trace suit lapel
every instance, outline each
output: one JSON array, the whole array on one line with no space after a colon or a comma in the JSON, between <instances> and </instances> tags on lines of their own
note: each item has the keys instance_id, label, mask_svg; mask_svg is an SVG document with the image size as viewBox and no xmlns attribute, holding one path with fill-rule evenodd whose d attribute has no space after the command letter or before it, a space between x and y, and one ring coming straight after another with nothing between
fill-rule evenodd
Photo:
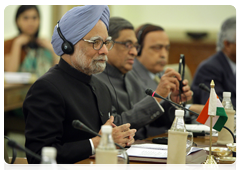
<instances>
[{"instance_id":1,"label":"suit lapel","mask_svg":"<svg viewBox=\"0 0 240 170\"><path fill-rule=\"evenodd\" d=\"M148 70L136 59L135 58L133 69L134 71L140 79L145 88L150 88L154 90L155 90L158 84L154 81L151 78L148 73Z\"/></svg>"},{"instance_id":2,"label":"suit lapel","mask_svg":"<svg viewBox=\"0 0 240 170\"><path fill-rule=\"evenodd\" d=\"M223 52L219 52L218 59L221 65L220 67L224 68L224 74L225 78L223 79L228 80L228 88L231 89L232 93L236 94L236 76L234 75L232 70L229 64L229 63L226 58Z\"/></svg>"}]
</instances>

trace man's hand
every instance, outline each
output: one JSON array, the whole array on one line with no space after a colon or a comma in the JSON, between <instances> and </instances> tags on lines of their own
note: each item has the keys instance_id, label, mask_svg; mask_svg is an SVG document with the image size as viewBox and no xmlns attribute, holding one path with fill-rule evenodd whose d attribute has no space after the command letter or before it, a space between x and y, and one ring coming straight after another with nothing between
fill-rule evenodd
<instances>
[{"instance_id":1,"label":"man's hand","mask_svg":"<svg viewBox=\"0 0 240 170\"><path fill-rule=\"evenodd\" d=\"M169 93L175 91L179 90L179 80L181 80L181 78L180 74L173 69L169 68L167 68L165 72L161 78L161 80L158 85L156 91L156 93L160 95L165 98L167 97ZM162 99L156 98L159 103L161 100Z\"/></svg>"},{"instance_id":2,"label":"man's hand","mask_svg":"<svg viewBox=\"0 0 240 170\"><path fill-rule=\"evenodd\" d=\"M172 91L171 95L170 97L173 102L177 103L181 102L185 102L191 99L193 94L194 93L190 90L190 86L188 84L188 79L187 81L186 79L182 81L183 85L182 91L184 92L181 95L181 100L180 102L179 93L179 89L177 90Z\"/></svg>"},{"instance_id":3,"label":"man's hand","mask_svg":"<svg viewBox=\"0 0 240 170\"><path fill-rule=\"evenodd\" d=\"M124 124L120 126L116 126L113 122L114 121L114 117L112 116L111 115L108 121L103 125L111 125L113 127L112 131L112 135L114 142L122 146L123 147L131 145L133 142L134 144L134 138L136 131L136 129L130 129L130 124L128 123ZM95 148L96 149L100 141L100 137L97 136L97 137L92 138L92 141ZM100 136L102 134L101 129L99 132Z\"/></svg>"},{"instance_id":4,"label":"man's hand","mask_svg":"<svg viewBox=\"0 0 240 170\"><path fill-rule=\"evenodd\" d=\"M130 129L130 125L131 124L127 123L120 126L116 126L118 127L113 128L112 135L114 142L117 143L123 147L128 146L130 146L135 141L134 138L136 131L136 129Z\"/></svg>"}]
</instances>

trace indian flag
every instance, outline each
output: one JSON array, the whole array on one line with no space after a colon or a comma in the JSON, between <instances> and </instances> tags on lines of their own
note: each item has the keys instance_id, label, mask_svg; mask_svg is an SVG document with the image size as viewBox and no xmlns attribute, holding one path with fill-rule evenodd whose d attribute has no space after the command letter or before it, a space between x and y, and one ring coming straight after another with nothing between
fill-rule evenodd
<instances>
[{"instance_id":1,"label":"indian flag","mask_svg":"<svg viewBox=\"0 0 240 170\"><path fill-rule=\"evenodd\" d=\"M221 130L225 124L228 118L224 108L223 108L222 104L217 96L214 88L211 88L210 95L210 97L204 107L202 111L196 120L200 123L203 124L204 124L210 127L210 115L212 115L212 128L218 131L222 131Z\"/></svg>"}]
</instances>

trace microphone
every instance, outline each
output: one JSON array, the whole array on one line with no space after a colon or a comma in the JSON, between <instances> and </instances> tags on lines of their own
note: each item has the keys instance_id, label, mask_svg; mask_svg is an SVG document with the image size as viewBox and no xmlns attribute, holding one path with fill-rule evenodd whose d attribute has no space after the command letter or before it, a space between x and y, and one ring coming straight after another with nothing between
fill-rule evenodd
<instances>
[{"instance_id":1,"label":"microphone","mask_svg":"<svg viewBox=\"0 0 240 170\"><path fill-rule=\"evenodd\" d=\"M184 110L186 110L198 116L199 114L184 107L169 100L161 96L151 89L146 89L145 92L146 94L151 96L154 97L152 96L159 98L163 99L163 100L167 101L172 104L183 109Z\"/></svg>"},{"instance_id":2,"label":"microphone","mask_svg":"<svg viewBox=\"0 0 240 170\"><path fill-rule=\"evenodd\" d=\"M200 88L205 91L209 93L210 93L210 89L203 83L201 83L199 84L199 88Z\"/></svg>"},{"instance_id":3,"label":"microphone","mask_svg":"<svg viewBox=\"0 0 240 170\"><path fill-rule=\"evenodd\" d=\"M204 84L205 83L200 83L198 86L199 88L209 93L210 93L210 89L208 88L209 87ZM237 112L238 112L237 108L233 106L233 109ZM223 97L222 99L219 95L218 97L222 102L223 99Z\"/></svg>"},{"instance_id":4,"label":"microphone","mask_svg":"<svg viewBox=\"0 0 240 170\"><path fill-rule=\"evenodd\" d=\"M203 83L201 83L199 84L199 88L200 88L205 91L209 93L210 93L210 89ZM219 96L218 96L221 101L224 100Z\"/></svg>"},{"instance_id":5,"label":"microphone","mask_svg":"<svg viewBox=\"0 0 240 170\"><path fill-rule=\"evenodd\" d=\"M41 156L40 156L36 154L30 150L26 148L23 147L14 141L9 139L7 144L9 144L7 145L13 148L15 148L24 152L30 155L36 159L40 161L41 161Z\"/></svg>"},{"instance_id":6,"label":"microphone","mask_svg":"<svg viewBox=\"0 0 240 170\"><path fill-rule=\"evenodd\" d=\"M101 136L101 135L91 129L85 125L85 124L78 120L73 120L72 125L75 129L81 130L87 132L96 136L102 137ZM122 149L124 149L122 146L116 143L114 143L115 145ZM127 164L129 164L129 158L127 154Z\"/></svg>"},{"instance_id":7,"label":"microphone","mask_svg":"<svg viewBox=\"0 0 240 170\"><path fill-rule=\"evenodd\" d=\"M101 137L101 135L97 133L88 127L84 124L78 120L73 120L72 125L74 128L80 130L93 134L93 135Z\"/></svg>"}]
</instances>

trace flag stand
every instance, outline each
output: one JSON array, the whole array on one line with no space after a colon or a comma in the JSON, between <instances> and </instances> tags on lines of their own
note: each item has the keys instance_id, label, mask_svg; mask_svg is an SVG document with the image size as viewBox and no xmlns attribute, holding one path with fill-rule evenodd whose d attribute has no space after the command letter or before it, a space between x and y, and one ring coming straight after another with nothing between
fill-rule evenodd
<instances>
[{"instance_id":1,"label":"flag stand","mask_svg":"<svg viewBox=\"0 0 240 170\"><path fill-rule=\"evenodd\" d=\"M211 147L212 149L212 121L213 115L210 115L210 141L209 150L209 154L206 161L205 160L204 164L217 164L214 158L214 157L211 152L212 152ZM210 85L212 89L213 88L215 87L214 81L212 80Z\"/></svg>"},{"instance_id":2,"label":"flag stand","mask_svg":"<svg viewBox=\"0 0 240 170\"><path fill-rule=\"evenodd\" d=\"M205 160L204 164L217 164L215 160L213 155L211 154L212 140L212 117L213 117L211 114L210 119L210 143L209 150L209 154L206 161Z\"/></svg>"}]
</instances>

